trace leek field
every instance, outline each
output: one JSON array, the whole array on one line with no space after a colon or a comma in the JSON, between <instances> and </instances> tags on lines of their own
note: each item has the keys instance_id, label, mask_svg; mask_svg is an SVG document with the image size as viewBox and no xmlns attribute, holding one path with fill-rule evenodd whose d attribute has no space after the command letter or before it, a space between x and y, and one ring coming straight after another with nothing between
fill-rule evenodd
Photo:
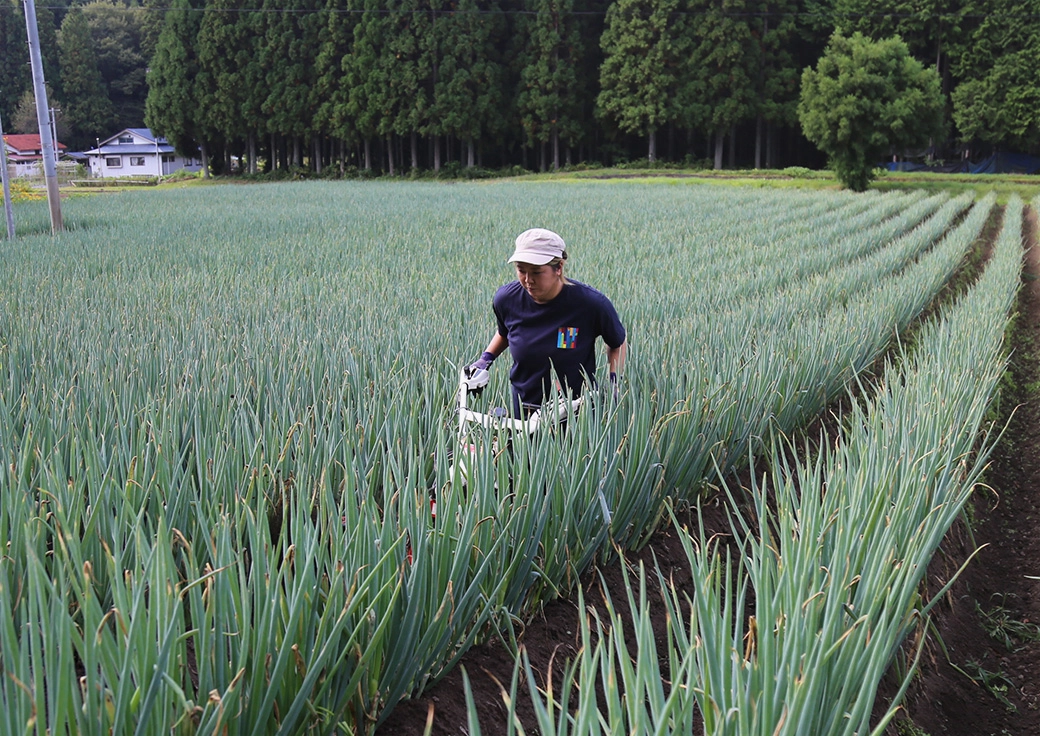
<instances>
[{"instance_id":1,"label":"leek field","mask_svg":"<svg viewBox=\"0 0 1040 736\"><path fill-rule=\"evenodd\" d=\"M868 734L876 686L902 643L929 613L917 590L929 560L976 483L992 439L984 420L1005 363L1004 330L1020 279L1024 203L1014 196L1000 218L993 197L740 189L684 184L502 182L474 184L310 182L191 188L71 199L63 204L67 233L50 236L43 202L18 206L20 238L0 244L0 732L7 734L372 734L400 699L421 692L479 640L510 636L550 598L578 593L578 578L598 561L644 544L674 506L717 494L735 498L734 474L751 467L755 520L733 515L737 556L693 532L688 539L694 589L676 590L644 573L610 620L591 621L565 691L542 698L541 733L689 733L696 712L710 734ZM542 432L527 441L478 443L465 486L450 475L458 368L481 353L494 328L490 296L514 274L505 262L517 233L534 226L556 229L569 244L568 275L610 295L629 331L629 358L617 400L606 392L558 433ZM981 279L919 323L994 216L1001 232ZM787 451L790 439L862 382L838 440L797 460ZM669 671L662 671L639 611L656 586L673 609ZM508 406L507 356L494 365L487 403ZM915 324L912 346L899 341Z\"/></svg>"}]
</instances>

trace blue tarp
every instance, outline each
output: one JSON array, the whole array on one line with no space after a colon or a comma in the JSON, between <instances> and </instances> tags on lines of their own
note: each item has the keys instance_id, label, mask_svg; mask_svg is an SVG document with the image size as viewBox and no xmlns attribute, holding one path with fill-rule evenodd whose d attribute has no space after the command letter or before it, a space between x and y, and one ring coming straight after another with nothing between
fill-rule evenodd
<instances>
[{"instance_id":1,"label":"blue tarp","mask_svg":"<svg viewBox=\"0 0 1040 736\"><path fill-rule=\"evenodd\" d=\"M942 164L929 165L906 161L886 163L886 168L890 171L926 171L944 173L970 173L974 174L1001 173L1033 174L1040 172L1040 157L1023 154L1001 152L992 155L976 163L964 161Z\"/></svg>"},{"instance_id":2,"label":"blue tarp","mask_svg":"<svg viewBox=\"0 0 1040 736\"><path fill-rule=\"evenodd\" d=\"M1040 158L1024 154L1008 153L997 153L972 166L970 170L971 173L1010 173L1033 174L1040 170Z\"/></svg>"}]
</instances>

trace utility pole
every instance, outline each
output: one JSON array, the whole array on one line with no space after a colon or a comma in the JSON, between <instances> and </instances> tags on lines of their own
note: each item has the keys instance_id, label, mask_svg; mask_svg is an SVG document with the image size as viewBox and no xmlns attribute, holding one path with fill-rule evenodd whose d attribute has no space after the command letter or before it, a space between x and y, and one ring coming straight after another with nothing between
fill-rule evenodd
<instances>
[{"instance_id":1,"label":"utility pole","mask_svg":"<svg viewBox=\"0 0 1040 736\"><path fill-rule=\"evenodd\" d=\"M6 146L3 142L3 136L2 121L0 121L0 179L2 179L2 185L7 227L7 238L13 240L15 236L15 226L13 214L12 199L10 191L9 177L7 165Z\"/></svg>"},{"instance_id":2,"label":"utility pole","mask_svg":"<svg viewBox=\"0 0 1040 736\"><path fill-rule=\"evenodd\" d=\"M25 14L38 124L43 158L43 163L52 230L54 234L63 231L63 225L60 204L60 196L56 171L54 146L50 131L48 107L34 0L24 0Z\"/></svg>"}]
</instances>

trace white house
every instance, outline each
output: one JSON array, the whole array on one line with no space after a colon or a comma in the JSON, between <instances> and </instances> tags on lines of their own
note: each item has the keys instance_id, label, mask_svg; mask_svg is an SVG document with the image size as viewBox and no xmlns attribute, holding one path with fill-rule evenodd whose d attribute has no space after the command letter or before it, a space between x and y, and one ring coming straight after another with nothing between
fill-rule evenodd
<instances>
[{"instance_id":1,"label":"white house","mask_svg":"<svg viewBox=\"0 0 1040 736\"><path fill-rule=\"evenodd\" d=\"M201 160L181 157L163 137L154 136L149 128L128 128L99 143L98 148L86 151L92 176L100 178L126 178L136 176L165 176L179 170L199 171L202 166Z\"/></svg>"},{"instance_id":2,"label":"white house","mask_svg":"<svg viewBox=\"0 0 1040 736\"><path fill-rule=\"evenodd\" d=\"M15 177L38 177L43 175L42 166L42 146L39 134L8 134L3 136L3 142L9 167L13 165ZM59 155L66 150L66 146L58 142L55 154Z\"/></svg>"}]
</instances>

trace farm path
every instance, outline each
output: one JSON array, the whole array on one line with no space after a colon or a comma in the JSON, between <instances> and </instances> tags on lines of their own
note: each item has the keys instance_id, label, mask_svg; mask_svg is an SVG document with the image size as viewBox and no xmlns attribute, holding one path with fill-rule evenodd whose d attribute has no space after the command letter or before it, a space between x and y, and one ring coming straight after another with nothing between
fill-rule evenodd
<instances>
[{"instance_id":1,"label":"farm path","mask_svg":"<svg viewBox=\"0 0 1040 736\"><path fill-rule=\"evenodd\" d=\"M1040 385L1040 248L1029 251L1021 295L1009 385L1005 386L1004 405L1018 406L985 479L993 492L977 491L973 511L973 535L962 523L947 538L930 571L928 587L937 592L978 545L986 545L937 608L936 623L943 643L932 637L927 644L919 676L905 701L905 712L887 731L892 736L989 736L1040 736L1040 641L1028 641L1030 632L1040 633L1040 581L1027 576L1040 576ZM458 666L421 697L400 703L380 729L377 736L422 735L430 718L433 736L470 734L461 667L468 673L482 733L494 736L507 732L502 687L509 688L514 662L503 643L492 641L467 651ZM550 602L536 619L518 634L536 673L543 679L552 671L557 682L565 661L578 653L580 611L575 598ZM643 563L650 572L655 564L680 587L690 576L688 563L676 533L666 524L640 553L628 556L629 570ZM622 610L626 604L623 565L618 562L589 573L583 581L587 606L601 609L604 589ZM704 509L705 532L726 534L730 529L721 506ZM534 713L523 683L518 696L518 712L529 734L536 732ZM1037 243L1037 215L1029 209L1026 234L1030 245ZM1007 635L1010 647L988 635L980 611L989 612L990 630ZM664 632L664 611L654 611L655 631ZM886 682L881 691L894 691L893 682ZM664 655L662 633L657 642Z\"/></svg>"},{"instance_id":2,"label":"farm path","mask_svg":"<svg viewBox=\"0 0 1040 736\"><path fill-rule=\"evenodd\" d=\"M1037 214L1029 209L1025 233L1030 250L1027 254L1015 328L1011 339L1015 347L1002 399L1002 414L1016 408L1001 442L995 449L985 479L992 491L977 491L972 510L974 545L964 529L948 537L941 558L933 566L935 590L976 546L985 545L949 593L936 614L937 626L945 652L934 637L927 650L919 681L907 699L907 713L917 730L903 733L940 735L1005 736L1040 736L1040 548L1040 250L1037 246Z\"/></svg>"}]
</instances>

